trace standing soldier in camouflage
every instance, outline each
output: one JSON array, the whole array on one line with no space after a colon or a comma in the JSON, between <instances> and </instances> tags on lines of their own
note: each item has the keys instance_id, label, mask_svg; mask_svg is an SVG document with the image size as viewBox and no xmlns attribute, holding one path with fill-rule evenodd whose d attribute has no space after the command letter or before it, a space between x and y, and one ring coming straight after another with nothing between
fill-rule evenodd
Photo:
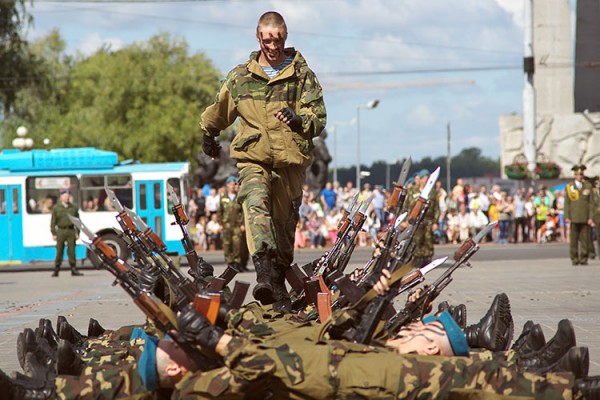
<instances>
[{"instance_id":1,"label":"standing soldier in camouflage","mask_svg":"<svg viewBox=\"0 0 600 400\"><path fill-rule=\"evenodd\" d=\"M564 210L565 222L570 224L570 233L569 237L570 247L570 257L573 265L588 265L588 257L591 231L591 227L594 226L593 215L592 187L588 182L584 182L583 176L586 165L579 164L572 167L574 174L574 182L567 184L565 189L566 193L565 199Z\"/></svg>"},{"instance_id":2,"label":"standing soldier in camouflage","mask_svg":"<svg viewBox=\"0 0 600 400\"><path fill-rule=\"evenodd\" d=\"M238 178L231 176L226 179L226 193L220 196L219 201L219 206L217 211L219 222L223 227L222 236L224 254L225 260L228 265L239 271L248 271L246 264L248 248L247 247L245 233L244 218L242 206L237 202L237 196L239 189Z\"/></svg>"},{"instance_id":3,"label":"standing soldier in camouflage","mask_svg":"<svg viewBox=\"0 0 600 400\"><path fill-rule=\"evenodd\" d=\"M439 219L440 213L439 203L436 197L436 190L431 190L428 197L430 204L427 212L423 221L417 230L414 237L415 245L415 249L413 253L413 267L419 268L430 263L434 253L434 247L433 232L438 229L437 223ZM409 212L415 204L420 195L421 191L427 182L430 172L424 168L415 177L415 184L412 189L408 194L405 201L405 211Z\"/></svg>"},{"instance_id":4,"label":"standing soldier in camouflage","mask_svg":"<svg viewBox=\"0 0 600 400\"><path fill-rule=\"evenodd\" d=\"M260 49L251 54L249 60L230 71L218 93L215 103L207 108L201 116L201 128L203 132L203 152L212 157L219 157L220 148L214 138L239 117L240 121L240 130L230 145L230 156L238 161L240 185L239 202L243 205L248 247L257 273L257 283L253 290L253 296L263 304L275 303L288 304L289 298L285 285L285 272L293 260L294 237L306 168L311 162L313 145L312 140L320 134L326 123L326 113L320 83L300 53L293 48L285 48L287 29L283 16L275 12L267 12L260 17L256 31Z\"/></svg>"},{"instance_id":5,"label":"standing soldier in camouflage","mask_svg":"<svg viewBox=\"0 0 600 400\"><path fill-rule=\"evenodd\" d=\"M68 189L61 189L59 200L52 210L51 221L50 227L53 239L56 241L56 250L55 267L51 277L58 277L60 268L62 263L65 243L67 244L67 254L72 276L79 276L84 275L76 269L75 243L79 235L78 231L69 218L69 216L73 216L79 218L78 208L70 202L70 193Z\"/></svg>"}]
</instances>

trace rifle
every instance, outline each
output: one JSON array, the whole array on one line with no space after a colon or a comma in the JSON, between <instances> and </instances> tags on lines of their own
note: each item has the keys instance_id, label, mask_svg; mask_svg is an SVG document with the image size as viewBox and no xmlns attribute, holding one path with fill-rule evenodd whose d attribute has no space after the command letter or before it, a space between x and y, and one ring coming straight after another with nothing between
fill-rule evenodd
<instances>
[{"instance_id":1,"label":"rifle","mask_svg":"<svg viewBox=\"0 0 600 400\"><path fill-rule=\"evenodd\" d=\"M223 365L222 360L210 349L200 349L180 339L177 329L176 317L172 310L157 297L153 293L143 290L132 280L134 268L129 265L124 261L119 259L113 249L104 242L100 237L96 235L76 217L69 216L74 225L87 236L90 242L84 242L88 248L98 256L107 270L115 276L116 280L150 321L164 334L169 334L186 352L196 364L197 367L207 371Z\"/></svg>"},{"instance_id":2,"label":"rifle","mask_svg":"<svg viewBox=\"0 0 600 400\"><path fill-rule=\"evenodd\" d=\"M341 253L337 261L336 269L342 272L344 271L356 246L358 233L359 234L366 219L366 211L371 202L373 198L372 194L361 206L359 210L356 214L352 221L352 228L351 226L352 234L348 242L348 244Z\"/></svg>"},{"instance_id":3,"label":"rifle","mask_svg":"<svg viewBox=\"0 0 600 400\"><path fill-rule=\"evenodd\" d=\"M166 254L166 245L159 236L154 233L143 220L132 211L123 206L111 189L105 186L106 193L112 204L118 212L117 216L117 220L123 229L124 234L129 238L129 242L135 252L137 260L147 269L157 268L169 284L175 295L175 304L178 309L182 309L186 305L194 300L196 289L194 283L185 278L171 260ZM157 254L161 257L162 261L157 258L155 254ZM152 260L152 265L150 265L148 259Z\"/></svg>"},{"instance_id":4,"label":"rifle","mask_svg":"<svg viewBox=\"0 0 600 400\"><path fill-rule=\"evenodd\" d=\"M190 268L189 273L195 279L202 278L206 278L213 275L214 271L213 266L208 263L201 257L197 253L190 238L187 227L189 220L186 215L179 199L172 186L168 183L167 187L170 199L173 204L171 208L175 217L175 222L171 222L171 226L177 224L181 230L183 235L181 242L184 248L186 257Z\"/></svg>"},{"instance_id":5,"label":"rifle","mask_svg":"<svg viewBox=\"0 0 600 400\"><path fill-rule=\"evenodd\" d=\"M452 273L459 267L464 264L471 265L467 262L479 249L479 243L494 227L497 222L495 221L488 225L473 238L464 241L454 254L454 258L455 262L437 279L430 285L425 288L418 299L408 302L403 310L400 311L386 322L385 329L392 334L398 331L400 327L404 326L412 321L422 319L430 303L438 297L443 289L451 283L452 279Z\"/></svg>"},{"instance_id":6,"label":"rifle","mask_svg":"<svg viewBox=\"0 0 600 400\"><path fill-rule=\"evenodd\" d=\"M448 257L444 257L433 261L429 264L408 274L404 274L401 270L396 271L390 280L390 290L383 295L373 298L375 294L371 291L366 294L356 305L353 309L362 311L359 315L358 322L355 329L350 329L345 333L347 338L353 342L366 344L370 341L375 330L380 321L385 318L384 312L388 310L394 297L414 287L423 281L427 273L445 262Z\"/></svg>"}]
</instances>

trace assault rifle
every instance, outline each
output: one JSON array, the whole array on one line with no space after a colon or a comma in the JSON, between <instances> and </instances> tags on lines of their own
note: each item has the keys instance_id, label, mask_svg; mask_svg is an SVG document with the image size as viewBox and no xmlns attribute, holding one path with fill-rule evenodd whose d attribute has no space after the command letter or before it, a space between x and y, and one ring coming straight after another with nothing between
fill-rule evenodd
<instances>
[{"instance_id":1,"label":"assault rifle","mask_svg":"<svg viewBox=\"0 0 600 400\"><path fill-rule=\"evenodd\" d=\"M177 224L181 229L183 236L181 240L190 269L189 270L190 275L195 279L202 278L206 278L213 275L214 269L212 265L206 262L203 258L199 256L195 250L187 228L189 220L183 209L180 200L172 186L169 183L167 186L170 200L173 203L171 208L175 217L175 222L171 222L171 226Z\"/></svg>"},{"instance_id":2,"label":"assault rifle","mask_svg":"<svg viewBox=\"0 0 600 400\"><path fill-rule=\"evenodd\" d=\"M166 254L166 246L162 240L145 223L145 222L134 213L122 205L112 190L105 186L106 193L112 204L118 212L117 220L123 229L129 240L136 254L138 262L147 268L151 267L147 264L150 259L154 267L159 269L162 274L175 294L174 302L180 311L186 305L193 301L197 291L195 285L183 275L179 269ZM160 260L156 255L157 253L161 258Z\"/></svg>"},{"instance_id":3,"label":"assault rifle","mask_svg":"<svg viewBox=\"0 0 600 400\"><path fill-rule=\"evenodd\" d=\"M138 284L132 279L134 268L118 258L114 250L103 241L100 237L96 235L76 217L69 216L74 225L89 238L89 242L84 241L87 247L99 257L106 269L116 277L116 281L134 301L134 302L146 316L164 335L169 334L185 351L195 363L197 369L208 370L224 365L222 361L211 349L201 349L180 339L177 329L176 317L172 310L151 292L142 290Z\"/></svg>"},{"instance_id":4,"label":"assault rifle","mask_svg":"<svg viewBox=\"0 0 600 400\"><path fill-rule=\"evenodd\" d=\"M425 287L419 298L414 301L409 301L404 308L386 322L385 329L392 334L398 331L402 327L413 321L421 319L425 314L430 303L437 298L443 289L451 283L452 279L452 273L459 267L464 264L468 264L469 259L479 250L479 243L488 233L492 231L497 222L495 221L488 225L473 238L465 240L459 248L454 254L454 258L455 262L437 279L430 285Z\"/></svg>"},{"instance_id":5,"label":"assault rifle","mask_svg":"<svg viewBox=\"0 0 600 400\"><path fill-rule=\"evenodd\" d=\"M407 291L419 284L425 279L425 275L432 270L446 261L448 257L444 257L433 261L429 264L408 274L404 274L400 269L395 274L393 273L389 284L390 290L384 294L376 297L374 291L370 290L352 309L359 312L355 329L348 329L345 333L345 337L352 342L366 344L370 341L375 330L384 315L384 312L390 307L394 297Z\"/></svg>"},{"instance_id":6,"label":"assault rifle","mask_svg":"<svg viewBox=\"0 0 600 400\"><path fill-rule=\"evenodd\" d=\"M350 259L351 255L355 248L357 243L357 237L360 232L365 221L367 216L366 212L373 199L373 195L371 195L366 201L362 203L361 207L352 220L351 232L352 232L347 245L341 253L337 261L337 265L335 269L343 273Z\"/></svg>"}]
</instances>

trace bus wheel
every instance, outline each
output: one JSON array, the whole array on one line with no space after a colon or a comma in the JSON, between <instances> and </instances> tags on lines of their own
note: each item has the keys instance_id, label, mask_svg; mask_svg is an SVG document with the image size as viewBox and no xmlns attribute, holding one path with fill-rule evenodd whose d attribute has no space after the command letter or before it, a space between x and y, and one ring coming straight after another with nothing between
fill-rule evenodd
<instances>
[{"instance_id":1,"label":"bus wheel","mask_svg":"<svg viewBox=\"0 0 600 400\"><path fill-rule=\"evenodd\" d=\"M117 234L111 233L106 233L101 236L102 240L115 251L118 257L123 260L127 260L130 256L130 252L126 244ZM100 258L94 252L90 252L90 250L87 250L87 256L92 264L96 269L100 269L102 266L102 262Z\"/></svg>"}]
</instances>

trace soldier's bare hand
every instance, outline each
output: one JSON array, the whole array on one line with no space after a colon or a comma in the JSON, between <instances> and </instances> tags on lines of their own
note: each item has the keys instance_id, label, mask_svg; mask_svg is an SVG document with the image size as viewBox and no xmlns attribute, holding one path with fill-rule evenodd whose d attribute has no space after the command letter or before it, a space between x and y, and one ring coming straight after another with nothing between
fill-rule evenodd
<instances>
[{"instance_id":1,"label":"soldier's bare hand","mask_svg":"<svg viewBox=\"0 0 600 400\"><path fill-rule=\"evenodd\" d=\"M391 274L389 270L385 269L383 269L379 280L373 287L373 288L378 295L383 295L390 290L389 283L389 279L391 278Z\"/></svg>"}]
</instances>

